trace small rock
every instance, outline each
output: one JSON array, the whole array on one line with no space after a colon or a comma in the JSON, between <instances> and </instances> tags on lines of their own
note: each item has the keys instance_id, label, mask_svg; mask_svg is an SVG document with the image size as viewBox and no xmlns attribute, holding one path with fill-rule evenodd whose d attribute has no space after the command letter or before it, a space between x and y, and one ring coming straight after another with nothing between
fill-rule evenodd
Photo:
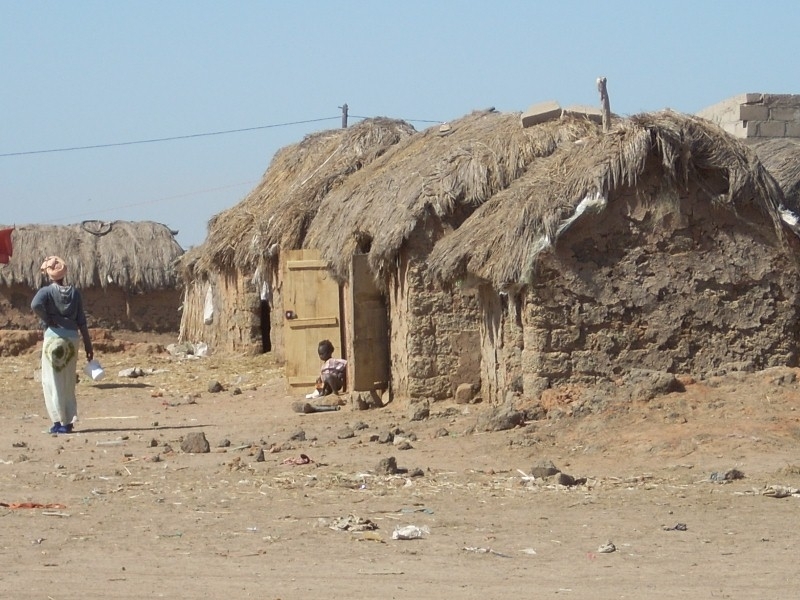
<instances>
[{"instance_id":1,"label":"small rock","mask_svg":"<svg viewBox=\"0 0 800 600\"><path fill-rule=\"evenodd\" d=\"M399 450L406 450L413 449L413 447L411 443L407 440L404 440L395 446Z\"/></svg>"},{"instance_id":2,"label":"small rock","mask_svg":"<svg viewBox=\"0 0 800 600\"><path fill-rule=\"evenodd\" d=\"M488 411L480 415L477 420L476 429L484 432L509 430L524 424L525 420L525 414L515 409L509 405L504 405Z\"/></svg>"},{"instance_id":3,"label":"small rock","mask_svg":"<svg viewBox=\"0 0 800 600\"><path fill-rule=\"evenodd\" d=\"M265 454L263 448L259 448L259 449L256 455L255 460L257 462L264 462L265 460Z\"/></svg>"},{"instance_id":4,"label":"small rock","mask_svg":"<svg viewBox=\"0 0 800 600\"><path fill-rule=\"evenodd\" d=\"M556 480L558 484L565 486L575 486L575 478L565 473L559 472Z\"/></svg>"},{"instance_id":5,"label":"small rock","mask_svg":"<svg viewBox=\"0 0 800 600\"><path fill-rule=\"evenodd\" d=\"M149 443L149 447L157 447L158 445L158 440L157 440L154 438L152 438Z\"/></svg>"},{"instance_id":6,"label":"small rock","mask_svg":"<svg viewBox=\"0 0 800 600\"><path fill-rule=\"evenodd\" d=\"M475 395L475 390L473 385L468 383L461 383L456 389L454 396L454 400L456 404L468 404L472 402Z\"/></svg>"},{"instance_id":7,"label":"small rock","mask_svg":"<svg viewBox=\"0 0 800 600\"><path fill-rule=\"evenodd\" d=\"M231 390L231 395L235 396L237 395L241 395L242 393L242 392L241 388L237 387L236 387Z\"/></svg>"},{"instance_id":8,"label":"small rock","mask_svg":"<svg viewBox=\"0 0 800 600\"><path fill-rule=\"evenodd\" d=\"M222 385L219 381L213 380L208 384L208 388L207 388L209 393L218 393L220 392L224 389Z\"/></svg>"},{"instance_id":9,"label":"small rock","mask_svg":"<svg viewBox=\"0 0 800 600\"><path fill-rule=\"evenodd\" d=\"M218 443L218 447L222 448L226 448L231 446L231 443L229 439L225 438Z\"/></svg>"},{"instance_id":10,"label":"small rock","mask_svg":"<svg viewBox=\"0 0 800 600\"><path fill-rule=\"evenodd\" d=\"M408 474L408 476L413 478L420 477L424 476L424 470L420 468L415 468L411 470L410 470Z\"/></svg>"},{"instance_id":11,"label":"small rock","mask_svg":"<svg viewBox=\"0 0 800 600\"><path fill-rule=\"evenodd\" d=\"M421 405L412 407L411 413L409 417L409 421L420 421L428 419L430 415L430 409L429 404L426 402Z\"/></svg>"},{"instance_id":12,"label":"small rock","mask_svg":"<svg viewBox=\"0 0 800 600\"><path fill-rule=\"evenodd\" d=\"M445 428L441 427L443 428L436 429L438 430L434 433L434 438L446 437L449 436L449 431Z\"/></svg>"},{"instance_id":13,"label":"small rock","mask_svg":"<svg viewBox=\"0 0 800 600\"><path fill-rule=\"evenodd\" d=\"M542 459L531 468L530 475L536 478L543 478L552 476L560 473L560 469L557 468L552 461Z\"/></svg>"},{"instance_id":14,"label":"small rock","mask_svg":"<svg viewBox=\"0 0 800 600\"><path fill-rule=\"evenodd\" d=\"M393 475L399 472L396 459L395 457L388 457L380 460L375 470L378 475Z\"/></svg>"},{"instance_id":15,"label":"small rock","mask_svg":"<svg viewBox=\"0 0 800 600\"><path fill-rule=\"evenodd\" d=\"M350 439L354 437L355 437L355 433L352 429L348 428L343 428L345 429L340 430L337 435L337 438L342 440L346 439Z\"/></svg>"},{"instance_id":16,"label":"small rock","mask_svg":"<svg viewBox=\"0 0 800 600\"><path fill-rule=\"evenodd\" d=\"M199 453L206 453L210 452L210 445L203 432L194 432L186 435L184 439L181 443L181 450L186 453L198 454Z\"/></svg>"},{"instance_id":17,"label":"small rock","mask_svg":"<svg viewBox=\"0 0 800 600\"><path fill-rule=\"evenodd\" d=\"M306 435L305 431L301 429L294 432L289 438L290 441L305 441L306 439Z\"/></svg>"},{"instance_id":18,"label":"small rock","mask_svg":"<svg viewBox=\"0 0 800 600\"><path fill-rule=\"evenodd\" d=\"M378 435L377 442L383 444L392 443L394 439L394 434L391 432L383 432Z\"/></svg>"}]
</instances>

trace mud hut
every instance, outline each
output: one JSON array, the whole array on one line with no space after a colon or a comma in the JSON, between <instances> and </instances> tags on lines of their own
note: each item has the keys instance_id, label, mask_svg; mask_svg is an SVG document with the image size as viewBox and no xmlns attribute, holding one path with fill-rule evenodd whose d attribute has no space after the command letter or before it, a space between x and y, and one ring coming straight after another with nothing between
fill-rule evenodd
<instances>
[{"instance_id":1,"label":"mud hut","mask_svg":"<svg viewBox=\"0 0 800 600\"><path fill-rule=\"evenodd\" d=\"M702 377L728 370L745 370L797 363L798 285L797 241L780 220L785 203L780 187L746 146L708 121L667 111L617 121L609 133L589 132L574 144L560 146L551 156L536 161L507 189L491 197L456 230L437 244L428 261L431 272L445 282L475 286L481 293L484 397L499 403L511 391L535 399L547 388L561 389L565 398L575 399L602 381L618 380L637 368Z\"/></svg>"},{"instance_id":2,"label":"mud hut","mask_svg":"<svg viewBox=\"0 0 800 600\"><path fill-rule=\"evenodd\" d=\"M0 329L38 329L40 324L29 308L34 291L48 282L39 270L44 256L61 255L68 264L68 281L80 287L85 300L90 326L138 331L178 332L180 320L181 292L173 262L184 252L167 226L155 222L85 221L79 224L61 226L49 225L17 225L13 233L14 253L10 263L0 269Z\"/></svg>"},{"instance_id":3,"label":"mud hut","mask_svg":"<svg viewBox=\"0 0 800 600\"><path fill-rule=\"evenodd\" d=\"M502 113L492 110L476 111L457 120L428 129L401 142L323 199L303 246L317 249L346 291L344 317L349 333L345 342L351 361L348 372L354 392L376 392L370 388L390 381L392 399L435 400L452 397L458 387L479 388L481 365L478 299L473 291L446 290L429 275L427 257L437 241L447 237L480 205L513 183L535 159L551 154L560 144L570 144L598 126L577 115L523 129L519 113Z\"/></svg>"},{"instance_id":4,"label":"mud hut","mask_svg":"<svg viewBox=\"0 0 800 600\"><path fill-rule=\"evenodd\" d=\"M311 250L301 251L308 228L324 198L394 145L413 134L414 128L403 121L377 118L362 121L352 127L314 133L276 153L258 185L239 204L211 218L206 242L187 253L180 264L185 290L180 336L187 342L206 342L212 350L253 353L272 352L280 360L287 360L287 375L296 385L313 385L313 381L298 380L298 363L313 365L314 372L320 368L315 346L321 337L331 337L339 354L341 346L340 290ZM320 294L306 294L293 285L299 281L322 286ZM288 290L283 284L287 268L292 275Z\"/></svg>"}]
</instances>

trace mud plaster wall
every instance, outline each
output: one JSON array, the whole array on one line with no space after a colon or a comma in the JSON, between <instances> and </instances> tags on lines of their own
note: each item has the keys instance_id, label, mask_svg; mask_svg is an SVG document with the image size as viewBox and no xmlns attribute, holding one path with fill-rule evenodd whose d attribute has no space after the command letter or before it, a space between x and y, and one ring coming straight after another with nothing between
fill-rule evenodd
<instances>
[{"instance_id":1,"label":"mud plaster wall","mask_svg":"<svg viewBox=\"0 0 800 600\"><path fill-rule=\"evenodd\" d=\"M89 328L125 329L133 331L178 332L181 318L180 310L182 293L179 289L154 291L138 294L128 292L117 286L110 285L106 288L81 288ZM0 289L0 327L8 329L39 329L39 321L29 307L35 291L24 285L14 285Z\"/></svg>"},{"instance_id":2,"label":"mud plaster wall","mask_svg":"<svg viewBox=\"0 0 800 600\"><path fill-rule=\"evenodd\" d=\"M762 225L758 228L744 223L727 210L714 208L709 202L662 196L658 202L645 202L630 194L612 199L606 212L578 223L558 241L556 252L542 258L540 276L530 289L523 315L525 349L522 362L525 395L536 395L544 385L615 377L634 367L705 376L723 370L747 370L797 364L798 280L796 265L779 246L767 218L752 209L741 215Z\"/></svg>"},{"instance_id":3,"label":"mud plaster wall","mask_svg":"<svg viewBox=\"0 0 800 600\"><path fill-rule=\"evenodd\" d=\"M429 278L425 259L433 246L432 240L442 233L421 227L413 232L398 261L398 271L390 283L390 311L392 382L393 395L398 398L442 400L451 397L460 383L480 384L480 332L477 291L467 290L444 291Z\"/></svg>"},{"instance_id":4,"label":"mud plaster wall","mask_svg":"<svg viewBox=\"0 0 800 600\"><path fill-rule=\"evenodd\" d=\"M207 344L213 352L236 352L250 354L260 353L262 346L260 324L260 291L249 279L245 279L238 271L212 274L210 281L199 281L188 284L181 325L181 340L194 343L202 342ZM209 324L204 324L204 308L208 286L211 286L214 310L213 319ZM270 316L275 317L274 309Z\"/></svg>"},{"instance_id":5,"label":"mud plaster wall","mask_svg":"<svg viewBox=\"0 0 800 600\"><path fill-rule=\"evenodd\" d=\"M523 392L521 359L524 344L519 302L513 297L498 293L489 286L481 286L479 290L480 303L483 308L483 316L480 329L481 349L481 396L484 401L496 404L504 402L507 392Z\"/></svg>"}]
</instances>

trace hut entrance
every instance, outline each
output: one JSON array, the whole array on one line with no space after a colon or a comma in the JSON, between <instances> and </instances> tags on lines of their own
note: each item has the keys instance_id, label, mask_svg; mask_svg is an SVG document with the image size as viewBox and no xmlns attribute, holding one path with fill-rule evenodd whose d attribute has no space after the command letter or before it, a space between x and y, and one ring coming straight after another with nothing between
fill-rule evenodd
<instances>
[{"instance_id":1,"label":"hut entrance","mask_svg":"<svg viewBox=\"0 0 800 600\"><path fill-rule=\"evenodd\" d=\"M287 253L284 270L285 346L285 372L289 387L312 389L319 374L320 362L317 351L319 341L329 339L335 347L337 357L342 354L342 343L340 289L338 284L330 275L325 261L321 260L317 250L295 250Z\"/></svg>"},{"instance_id":2,"label":"hut entrance","mask_svg":"<svg viewBox=\"0 0 800 600\"><path fill-rule=\"evenodd\" d=\"M367 262L368 254L357 254L353 256L349 278L348 310L347 321L351 334L348 349L350 355L348 366L348 388L352 391L388 390L390 373L389 324L386 298L376 286Z\"/></svg>"},{"instance_id":3,"label":"hut entrance","mask_svg":"<svg viewBox=\"0 0 800 600\"><path fill-rule=\"evenodd\" d=\"M271 310L269 301L265 299L261 299L260 304L260 329L262 348L262 353L266 353L271 351L272 347L270 335L271 329Z\"/></svg>"}]
</instances>

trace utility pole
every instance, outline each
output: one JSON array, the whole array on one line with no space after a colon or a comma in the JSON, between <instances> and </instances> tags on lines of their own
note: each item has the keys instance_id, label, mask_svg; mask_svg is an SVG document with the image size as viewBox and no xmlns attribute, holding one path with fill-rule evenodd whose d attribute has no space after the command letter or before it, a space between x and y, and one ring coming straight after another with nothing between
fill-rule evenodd
<instances>
[{"instance_id":1,"label":"utility pole","mask_svg":"<svg viewBox=\"0 0 800 600\"><path fill-rule=\"evenodd\" d=\"M348 105L345 103L340 107L342 111L342 128L344 129L348 127Z\"/></svg>"}]
</instances>

